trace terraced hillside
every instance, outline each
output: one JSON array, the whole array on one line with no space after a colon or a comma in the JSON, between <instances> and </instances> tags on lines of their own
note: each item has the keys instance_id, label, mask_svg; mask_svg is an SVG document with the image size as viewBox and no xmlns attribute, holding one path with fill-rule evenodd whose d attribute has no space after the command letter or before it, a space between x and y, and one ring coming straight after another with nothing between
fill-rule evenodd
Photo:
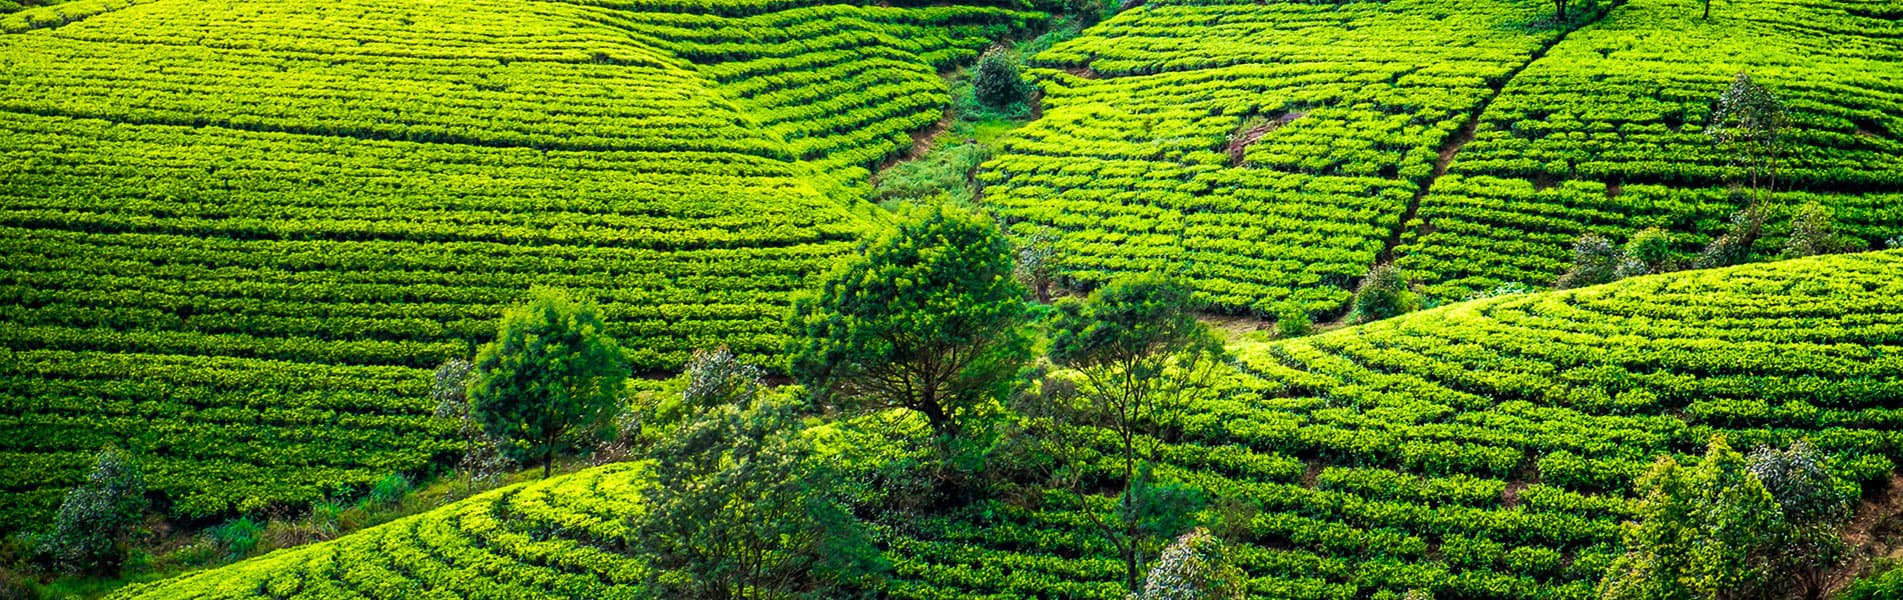
<instances>
[{"instance_id":1,"label":"terraced hillside","mask_svg":"<svg viewBox=\"0 0 1903 600\"><path fill-rule=\"evenodd\" d=\"M1874 245L1903 233L1903 77L1903 24L1884 16L1894 2L1753 1L1714 8L1713 20L1701 20L1696 1L1630 0L1598 24L1579 30L1513 80L1481 117L1475 139L1463 147L1448 173L1420 205L1420 223L1412 224L1400 264L1421 276L1436 294L1453 297L1512 281L1544 286L1567 268L1569 243L1588 231L1618 241L1647 226L1672 230L1677 248L1692 254L1722 232L1725 218L1742 207L1726 184L1739 169L1703 134L1718 94L1738 72L1748 72L1788 103L1794 120L1789 148L1777 170L1782 193L1769 207L1773 245L1781 240L1791 211L1811 200L1832 207L1848 233Z\"/></svg>"},{"instance_id":2,"label":"terraced hillside","mask_svg":"<svg viewBox=\"0 0 1903 600\"><path fill-rule=\"evenodd\" d=\"M375 527L337 540L281 551L219 569L205 571L153 585L129 587L114 597L128 598L633 598L644 569L642 562L604 549L627 543L627 519L640 511L641 467L624 463L486 493L434 511Z\"/></svg>"},{"instance_id":3,"label":"terraced hillside","mask_svg":"<svg viewBox=\"0 0 1903 600\"><path fill-rule=\"evenodd\" d=\"M1694 461L1715 433L1742 449L1808 437L1831 455L1835 471L1858 482L1886 477L1903 454L1903 408L1896 404L1903 385L1903 252L1883 252L1644 277L1594 288L1503 297L1454 305L1308 338L1235 347L1241 374L1223 398L1194 406L1179 436L1165 444L1159 475L1260 505L1238 559L1257 598L1367 598L1419 588L1441 599L1586 598L1620 543L1618 522L1634 516L1630 481L1659 453ZM892 595L907 598L983 597L1120 598L1121 566L1067 493L1051 492L1039 506L993 501L919 525L920 535L894 544L901 582ZM1090 510L1112 511L1113 498L1095 497Z\"/></svg>"},{"instance_id":4,"label":"terraced hillside","mask_svg":"<svg viewBox=\"0 0 1903 600\"><path fill-rule=\"evenodd\" d=\"M1126 272L1165 268L1185 271L1226 311L1266 313L1287 302L1324 315L1340 310L1357 280L1374 264L1394 259L1444 300L1512 281L1547 287L1565 269L1570 243L1589 230L1623 241L1634 230L1656 225L1672 229L1678 249L1693 253L1722 230L1724 218L1740 207L1723 185L1729 166L1702 132L1713 103L1736 73L1748 70L1788 100L1798 126L1783 171L1800 192L1783 195L1771 209L1774 239L1793 208L1814 197L1837 208L1848 232L1875 246L1903 232L1898 182L1897 83L1903 73L1896 20L1882 18L1881 1L1753 0L1717 7L1713 21L1701 21L1691 0L1636 0L1620 3L1603 19L1568 30L1545 24L1550 2L1421 0L1332 3L1159 1L1146 3L1036 57L1045 114L984 169L985 197L1023 235L1045 227L1057 230L1068 273L1086 287Z\"/></svg>"},{"instance_id":5,"label":"terraced hillside","mask_svg":"<svg viewBox=\"0 0 1903 600\"><path fill-rule=\"evenodd\" d=\"M757 359L779 351L787 299L866 231L863 169L910 144L909 132L935 120L949 99L935 71L1041 15L987 7L892 8L734 2L634 5L483 1L473 3L162 0L104 3L84 0L9 14L0 49L0 366L0 531L12 531L53 506L104 443L124 444L148 458L150 478L179 514L198 515L312 500L340 485L362 485L393 471L418 469L447 447L425 401L430 367L493 335L493 320L534 285L561 286L598 301L639 370L672 371L693 348L725 344Z\"/></svg>"},{"instance_id":6,"label":"terraced hillside","mask_svg":"<svg viewBox=\"0 0 1903 600\"><path fill-rule=\"evenodd\" d=\"M1739 448L1809 437L1830 453L1837 472L1862 482L1886 474L1903 454L1896 403L1903 373L1903 253L1888 252L1801 260L1631 279L1607 286L1468 302L1317 337L1236 347L1238 369L1219 397L1202 401L1162 453L1160 476L1259 505L1237 556L1254 596L1277 598L1386 598L1414 588L1441 598L1586 598L1620 543L1618 523L1634 514L1629 479L1656 454L1694 459L1711 435L1723 433ZM618 597L641 570L640 562L619 554L640 467L621 465L499 492L365 532L130 591L123 598L464 597L495 591L513 596ZM880 529L895 578L888 592L895 598L1123 598L1121 566L1068 494L1053 491L1040 500L988 501ZM1112 499L1095 496L1088 510L1111 511Z\"/></svg>"}]
</instances>

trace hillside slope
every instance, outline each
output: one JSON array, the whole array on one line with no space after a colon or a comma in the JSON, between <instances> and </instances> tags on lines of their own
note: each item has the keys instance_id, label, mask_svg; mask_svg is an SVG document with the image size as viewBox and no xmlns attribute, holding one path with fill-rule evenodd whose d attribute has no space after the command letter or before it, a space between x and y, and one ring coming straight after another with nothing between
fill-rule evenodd
<instances>
[{"instance_id":1,"label":"hillside slope","mask_svg":"<svg viewBox=\"0 0 1903 600\"><path fill-rule=\"evenodd\" d=\"M1258 508L1238 556L1256 596L1278 598L1370 598L1420 589L1445 599L1585 598L1619 545L1619 522L1632 516L1631 480L1660 453L1694 461L1714 434L1743 449L1808 437L1830 454L1836 472L1855 481L1886 480L1903 451L1903 304L1903 251L1798 260L1640 278L1605 286L1468 302L1312 337L1234 347L1240 372L1220 398L1201 402L1163 450L1158 474ZM1036 502L989 501L919 524L910 537L893 543L902 580L895 598L975 597L1118 598L1121 570L1108 543L1093 537L1074 497L1053 491ZM1113 511L1112 498L1092 497L1090 510Z\"/></svg>"},{"instance_id":2,"label":"hillside slope","mask_svg":"<svg viewBox=\"0 0 1903 600\"><path fill-rule=\"evenodd\" d=\"M1163 449L1158 475L1260 509L1244 526L1237 558L1256 597L1311 599L1387 598L1415 588L1445 599L1587 598L1609 559L1619 551L1619 522L1634 515L1629 478L1659 453L1694 459L1711 435L1722 433L1742 448L1808 437L1832 454L1837 471L1860 482L1886 476L1903 453L1903 393L1903 253L1889 252L1810 259L1633 279L1606 286L1470 302L1308 338L1237 346L1237 369L1217 395L1199 402ZM429 513L341 538L126 591L121 598L478 597L617 597L639 578L641 561L621 553L640 484L638 465L616 465L491 493ZM986 501L875 527L894 567L893 598L1122 598L1121 566L1067 492L1051 491L1039 497ZM1089 511L1113 511L1111 498L1091 496Z\"/></svg>"},{"instance_id":3,"label":"hillside slope","mask_svg":"<svg viewBox=\"0 0 1903 600\"><path fill-rule=\"evenodd\" d=\"M105 443L130 446L177 514L202 515L312 500L340 486L362 486L390 472L417 469L448 447L426 401L430 368L492 336L494 319L535 285L561 286L598 302L639 372L673 371L691 349L723 344L760 361L779 352L787 299L872 227L861 215L865 168L910 144L907 133L935 120L949 100L935 68L976 53L992 37L1042 16L990 7L881 8L792 3L361 2L153 0L94 6L104 11L0 36L0 336L0 530L14 531L55 505ZM785 35L821 35L807 43L787 43Z\"/></svg>"},{"instance_id":4,"label":"hillside slope","mask_svg":"<svg viewBox=\"0 0 1903 600\"><path fill-rule=\"evenodd\" d=\"M1375 264L1393 260L1444 301L1511 282L1548 287L1567 266L1570 245L1584 232L1601 233L1620 243L1635 230L1657 225L1672 232L1677 251L1692 254L1723 230L1725 218L1742 206L1725 185L1734 168L1702 132L1715 102L1735 74L1745 70L1786 100L1796 125L1782 166L1784 194L1771 207L1770 247L1779 242L1793 209L1812 199L1835 208L1846 232L1875 248L1903 233L1903 142L1897 81L1903 81L1902 31L1882 0L1749 0L1718 6L1706 22L1692 0L1634 0L1619 3L1603 19L1566 30L1548 24L1551 2L1406 0L1335 3L1153 0L1036 56L1045 113L984 166L985 197L1020 236L1053 229L1068 275L1086 289L1122 273L1175 268L1194 278L1224 312L1268 314L1287 304L1326 315L1340 312L1358 279Z\"/></svg>"}]
</instances>

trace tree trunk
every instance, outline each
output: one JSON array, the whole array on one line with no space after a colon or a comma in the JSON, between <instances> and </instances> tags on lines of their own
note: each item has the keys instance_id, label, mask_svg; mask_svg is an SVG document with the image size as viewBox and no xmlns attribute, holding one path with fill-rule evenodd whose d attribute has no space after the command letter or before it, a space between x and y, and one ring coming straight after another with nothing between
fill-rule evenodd
<instances>
[{"instance_id":1,"label":"tree trunk","mask_svg":"<svg viewBox=\"0 0 1903 600\"><path fill-rule=\"evenodd\" d=\"M1710 0L1705 0L1703 8L1704 8L1703 19L1708 21L1710 17L1710 10L1711 4Z\"/></svg>"},{"instance_id":2,"label":"tree trunk","mask_svg":"<svg viewBox=\"0 0 1903 600\"><path fill-rule=\"evenodd\" d=\"M1556 14L1555 21L1563 23L1566 19L1566 14L1567 0L1555 0Z\"/></svg>"},{"instance_id":3,"label":"tree trunk","mask_svg":"<svg viewBox=\"0 0 1903 600\"><path fill-rule=\"evenodd\" d=\"M552 460L554 452L554 448L553 441L550 441L545 448L545 453L543 479L546 479L550 477L552 466Z\"/></svg>"}]
</instances>

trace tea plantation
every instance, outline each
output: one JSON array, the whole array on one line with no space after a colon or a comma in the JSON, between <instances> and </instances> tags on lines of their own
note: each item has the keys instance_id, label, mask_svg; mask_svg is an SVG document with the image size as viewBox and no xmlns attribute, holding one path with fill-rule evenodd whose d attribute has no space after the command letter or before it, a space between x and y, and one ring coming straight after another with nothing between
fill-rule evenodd
<instances>
[{"instance_id":1,"label":"tea plantation","mask_svg":"<svg viewBox=\"0 0 1903 600\"><path fill-rule=\"evenodd\" d=\"M1235 556L1254 598L1366 598L1423 589L1440 598L1585 598L1619 547L1619 522L1635 515L1630 482L1656 454L1697 455L1714 433L1743 446L1810 438L1829 454L1831 469L1856 482L1886 477L1903 454L1896 398L1903 383L1903 253L1883 252L1646 277L1583 290L1516 295L1460 304L1305 339L1240 344L1222 394L1194 405L1177 442L1162 447L1159 473L1221 496L1260 502ZM614 552L629 545L625 520L637 511L642 467L618 465L490 494L362 533L127 592L125 598L214 597L619 597L644 567L639 559ZM891 598L1123 598L1119 564L1081 511L1111 512L1109 497L1080 506L1071 494L1054 490L1035 502L984 500L889 530L880 540L892 562Z\"/></svg>"},{"instance_id":2,"label":"tea plantation","mask_svg":"<svg viewBox=\"0 0 1903 600\"><path fill-rule=\"evenodd\" d=\"M493 336L496 316L535 284L577 290L602 303L637 370L673 371L691 349L724 343L756 359L779 351L787 296L848 248L870 224L863 202L866 169L912 143L908 133L936 120L949 98L935 68L972 56L994 37L1041 20L1041 14L988 7L881 8L839 5L724 3L626 7L547 2L415 3L166 0L106 6L89 18L57 17L90 6L83 1L15 12L0 46L0 240L0 530L13 531L55 507L103 443L125 444L152 458L150 477L183 515L205 515L313 500L340 485L361 486L391 472L417 470L450 448L427 400L429 368Z\"/></svg>"}]
</instances>

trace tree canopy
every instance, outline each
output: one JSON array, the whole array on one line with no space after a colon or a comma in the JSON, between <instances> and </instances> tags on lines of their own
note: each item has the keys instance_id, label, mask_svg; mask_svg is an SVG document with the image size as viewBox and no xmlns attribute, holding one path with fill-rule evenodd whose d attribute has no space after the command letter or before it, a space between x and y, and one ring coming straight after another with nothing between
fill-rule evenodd
<instances>
[{"instance_id":1,"label":"tree canopy","mask_svg":"<svg viewBox=\"0 0 1903 600\"><path fill-rule=\"evenodd\" d=\"M959 435L966 418L986 403L1004 397L1029 353L1028 339L1021 327L1026 318L1025 291L1014 277L1010 244L989 219L957 208L941 206L911 209L892 231L863 244L858 254L830 275L817 293L797 299L791 324L795 334L788 349L793 377L813 391L819 400L850 409L904 408L924 415L942 444Z\"/></svg>"},{"instance_id":2,"label":"tree canopy","mask_svg":"<svg viewBox=\"0 0 1903 600\"><path fill-rule=\"evenodd\" d=\"M574 301L559 291L537 289L527 304L508 310L503 317L495 340L479 349L468 391L471 411L489 435L505 439L516 454L542 458L545 478L550 472L554 455L610 425L619 408L617 398L630 370L621 348L605 332L605 326L590 303Z\"/></svg>"}]
</instances>

